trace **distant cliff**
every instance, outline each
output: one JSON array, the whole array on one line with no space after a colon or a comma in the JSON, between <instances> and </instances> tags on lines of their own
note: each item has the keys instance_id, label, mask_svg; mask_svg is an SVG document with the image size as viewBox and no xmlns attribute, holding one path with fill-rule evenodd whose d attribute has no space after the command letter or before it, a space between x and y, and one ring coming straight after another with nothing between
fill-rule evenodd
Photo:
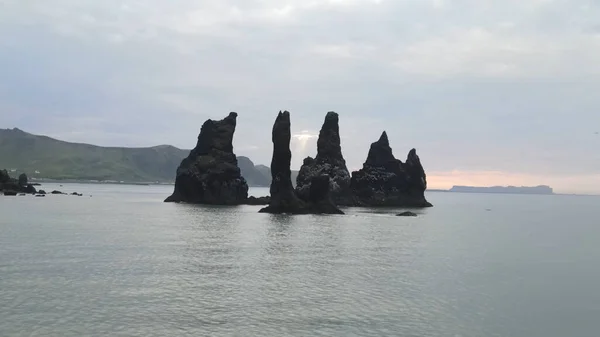
<instances>
[{"instance_id":1,"label":"distant cliff","mask_svg":"<svg viewBox=\"0 0 600 337\"><path fill-rule=\"evenodd\" d=\"M519 187L513 186L500 186L484 187L462 186L454 186L448 191L452 192L473 193L493 193L516 194L540 194L549 195L554 194L552 188L543 184L538 186L529 187L523 186Z\"/></svg>"}]
</instances>

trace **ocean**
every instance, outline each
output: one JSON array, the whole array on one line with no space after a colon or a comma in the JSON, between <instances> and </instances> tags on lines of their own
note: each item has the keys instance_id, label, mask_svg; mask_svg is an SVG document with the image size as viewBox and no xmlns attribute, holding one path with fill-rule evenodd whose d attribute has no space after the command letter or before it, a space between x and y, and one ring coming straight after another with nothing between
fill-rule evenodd
<instances>
[{"instance_id":1,"label":"ocean","mask_svg":"<svg viewBox=\"0 0 600 337\"><path fill-rule=\"evenodd\" d=\"M81 193L85 196L49 195L45 198L0 196L0 336L307 336L600 337L600 198L579 196L430 193L426 194L435 207L417 211L417 218L395 217L402 209L346 209L346 216L280 216L257 213L260 206L216 207L163 203L173 186L66 184L62 186L47 184L41 189ZM253 195L266 195L269 189L251 189Z\"/></svg>"}]
</instances>

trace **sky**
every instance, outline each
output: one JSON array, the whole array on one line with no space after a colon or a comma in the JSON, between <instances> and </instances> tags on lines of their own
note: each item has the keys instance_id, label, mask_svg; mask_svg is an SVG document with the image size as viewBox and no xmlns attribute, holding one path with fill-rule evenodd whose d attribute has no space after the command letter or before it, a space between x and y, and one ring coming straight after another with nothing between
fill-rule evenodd
<instances>
[{"instance_id":1,"label":"sky","mask_svg":"<svg viewBox=\"0 0 600 337\"><path fill-rule=\"evenodd\" d=\"M293 139L293 167L298 169L304 157L316 154L316 136L327 111L339 112L343 154L351 171L361 168L371 144L386 130L396 157L404 161L409 150L415 147L428 174L429 188L448 188L454 185L549 185L561 193L600 193L600 61L600 2L593 0L127 0L0 0L0 128L18 128L64 140L114 146L148 146L168 144L191 149L205 119L221 119L233 110L239 114L234 144L236 154L249 156L255 163L271 163L271 126L279 110L291 111Z\"/></svg>"}]
</instances>

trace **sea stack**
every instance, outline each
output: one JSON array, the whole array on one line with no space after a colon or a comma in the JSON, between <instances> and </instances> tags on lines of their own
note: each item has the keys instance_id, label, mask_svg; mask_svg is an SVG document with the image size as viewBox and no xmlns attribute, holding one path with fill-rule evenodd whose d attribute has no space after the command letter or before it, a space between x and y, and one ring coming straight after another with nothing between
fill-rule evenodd
<instances>
[{"instance_id":1,"label":"sea stack","mask_svg":"<svg viewBox=\"0 0 600 337\"><path fill-rule=\"evenodd\" d=\"M236 156L233 152L233 138L236 126L237 113L231 112L227 117L219 121L207 120L201 128L196 147L190 152L189 156L182 161L176 172L176 179L174 193L164 202L180 202L219 205L234 205L243 204L248 196L248 186L245 179L241 175Z\"/></svg>"},{"instance_id":2,"label":"sea stack","mask_svg":"<svg viewBox=\"0 0 600 337\"><path fill-rule=\"evenodd\" d=\"M320 131L317 146L317 154L315 158L307 157L304 161L299 173L297 180L296 189L298 196L303 200L308 201L310 197L311 185L313 178L325 175L330 176L330 193L335 203L339 205L353 205L355 202L350 189L351 177L346 165L346 162L342 154L339 130L339 115L331 110L326 115L324 122Z\"/></svg>"},{"instance_id":3,"label":"sea stack","mask_svg":"<svg viewBox=\"0 0 600 337\"><path fill-rule=\"evenodd\" d=\"M321 214L344 214L335 205L331 200L329 193L329 176L323 176L315 177L312 181L314 185L309 192L309 197L307 201L301 200L296 194L291 181L291 153L290 149L291 131L290 113L288 111L280 112L277 117L272 130L273 154L271 165L272 182L270 187L271 199L268 206L260 210L261 213L267 213L280 214L284 213L291 214L306 214L310 213Z\"/></svg>"},{"instance_id":4,"label":"sea stack","mask_svg":"<svg viewBox=\"0 0 600 337\"><path fill-rule=\"evenodd\" d=\"M415 149L410 150L406 164L395 158L385 130L378 141L371 144L367 159L361 170L352 173L351 186L353 192L358 200L358 204L364 206L384 206L429 207L433 206L425 198L424 193L426 186L426 176Z\"/></svg>"}]
</instances>

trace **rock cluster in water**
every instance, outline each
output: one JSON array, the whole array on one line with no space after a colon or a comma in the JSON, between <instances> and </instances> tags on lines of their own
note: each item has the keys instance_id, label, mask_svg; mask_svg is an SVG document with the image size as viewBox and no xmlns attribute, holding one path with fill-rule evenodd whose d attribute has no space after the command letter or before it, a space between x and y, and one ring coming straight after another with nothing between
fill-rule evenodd
<instances>
[{"instance_id":1,"label":"rock cluster in water","mask_svg":"<svg viewBox=\"0 0 600 337\"><path fill-rule=\"evenodd\" d=\"M219 121L207 120L202 126L196 146L190 153L188 157L183 160L177 170L174 192L165 202L180 202L221 205L235 205L244 203L248 197L248 186L246 181L241 175L233 149L232 143L236 125L237 113L231 112L227 117Z\"/></svg>"},{"instance_id":2,"label":"rock cluster in water","mask_svg":"<svg viewBox=\"0 0 600 337\"><path fill-rule=\"evenodd\" d=\"M6 170L0 170L0 191L2 191L4 195L9 195L13 196L21 193L31 194L35 194L36 190L34 186L28 182L28 178L26 174L21 174L18 179L11 178Z\"/></svg>"},{"instance_id":3,"label":"rock cluster in water","mask_svg":"<svg viewBox=\"0 0 600 337\"><path fill-rule=\"evenodd\" d=\"M354 206L431 207L424 195L427 186L425 173L415 149L409 152L406 162L395 159L385 130L379 140L372 143L363 168L350 174L342 154L339 127L339 115L334 112L327 113L319 135L316 157L305 159L296 181L296 189L291 182L291 153L290 149L291 133L290 112L280 111L274 123L272 131L273 153L271 167L270 197L248 198L248 185L240 172L232 143L236 125L237 114L232 112L222 121L207 120L203 125L195 147L177 170L174 194L164 201L227 205L269 205L260 211L270 213L307 214L344 214L336 205Z\"/></svg>"},{"instance_id":4,"label":"rock cluster in water","mask_svg":"<svg viewBox=\"0 0 600 337\"><path fill-rule=\"evenodd\" d=\"M359 205L366 206L397 206L428 207L433 206L423 197L426 189L426 176L415 149L410 150L406 163L402 162L394 157L386 132L384 131L378 141L372 143L366 160L361 170L352 173L351 186Z\"/></svg>"},{"instance_id":5,"label":"rock cluster in water","mask_svg":"<svg viewBox=\"0 0 600 337\"><path fill-rule=\"evenodd\" d=\"M330 197L330 180L329 176L325 175L316 176L311 178L311 185L307 196L304 200L299 198L292 184L291 177L291 153L290 149L291 131L290 113L288 111L280 112L277 117L272 130L273 153L271 165L272 180L270 189L271 199L268 206L259 211L263 213L286 214L306 214L310 213L321 214L343 214L343 212L336 207Z\"/></svg>"}]
</instances>

